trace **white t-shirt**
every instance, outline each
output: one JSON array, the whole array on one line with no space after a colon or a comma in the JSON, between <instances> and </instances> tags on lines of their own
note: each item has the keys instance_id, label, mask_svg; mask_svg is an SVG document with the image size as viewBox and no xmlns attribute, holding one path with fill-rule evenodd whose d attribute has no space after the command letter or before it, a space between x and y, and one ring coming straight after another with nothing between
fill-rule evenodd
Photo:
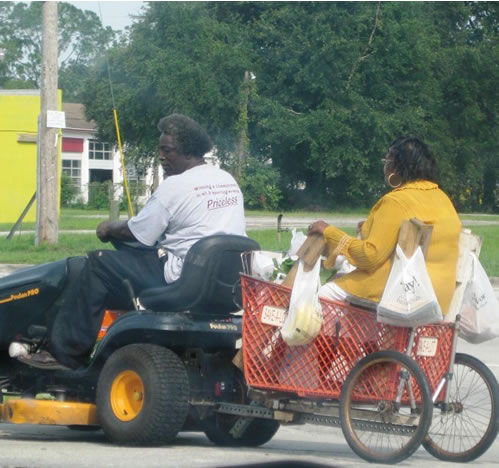
<instances>
[{"instance_id":1,"label":"white t-shirt","mask_svg":"<svg viewBox=\"0 0 499 468\"><path fill-rule=\"evenodd\" d=\"M129 228L138 241L149 246L157 245L168 249L168 257L164 270L166 283L170 283L179 278L185 256L190 247L198 240L204 237L216 234L233 234L246 236L245 225L243 195L235 179L227 171L205 164L189 169L181 174L167 177L159 186L141 211L127 222Z\"/></svg>"}]
</instances>

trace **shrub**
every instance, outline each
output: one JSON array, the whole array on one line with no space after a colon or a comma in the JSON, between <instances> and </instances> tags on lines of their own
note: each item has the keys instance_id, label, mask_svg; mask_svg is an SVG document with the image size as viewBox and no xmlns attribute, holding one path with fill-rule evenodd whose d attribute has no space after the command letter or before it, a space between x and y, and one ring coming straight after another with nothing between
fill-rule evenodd
<instances>
[{"instance_id":1,"label":"shrub","mask_svg":"<svg viewBox=\"0 0 499 468\"><path fill-rule=\"evenodd\" d=\"M71 178L66 174L62 174L61 179L61 206L64 207L72 206L76 201L77 195L79 194L79 190L77 186L73 183Z\"/></svg>"},{"instance_id":2,"label":"shrub","mask_svg":"<svg viewBox=\"0 0 499 468\"><path fill-rule=\"evenodd\" d=\"M110 192L112 185L112 181L107 181L103 182L93 182L89 183L88 188L88 200L87 207L90 209L109 209L109 204Z\"/></svg>"},{"instance_id":3,"label":"shrub","mask_svg":"<svg viewBox=\"0 0 499 468\"><path fill-rule=\"evenodd\" d=\"M270 164L260 161L253 157L248 157L247 163L240 180L240 187L243 192L245 201L245 207L252 209L261 209L274 210L278 208L282 195L279 186L280 172L274 168Z\"/></svg>"}]
</instances>

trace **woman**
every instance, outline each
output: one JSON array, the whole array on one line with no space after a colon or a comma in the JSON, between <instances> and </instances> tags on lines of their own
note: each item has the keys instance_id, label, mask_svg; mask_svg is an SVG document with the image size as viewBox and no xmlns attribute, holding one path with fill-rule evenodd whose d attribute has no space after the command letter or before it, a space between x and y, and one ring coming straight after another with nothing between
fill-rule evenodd
<instances>
[{"instance_id":1,"label":"woman","mask_svg":"<svg viewBox=\"0 0 499 468\"><path fill-rule=\"evenodd\" d=\"M325 264L326 269L333 266L338 255L343 255L357 268L352 272L324 285L320 291L320 296L336 300L344 300L346 296L353 295L379 303L392 265L392 259L402 221L415 217L426 223L433 224L431 241L426 258L426 265L443 314L448 311L455 285L456 265L458 254L458 241L461 225L459 218L449 198L436 184L436 162L428 146L418 138L405 136L399 138L392 143L383 162L385 180L392 189L375 204L366 220L360 227L360 239L354 238L337 228L322 221L315 222L309 228L309 233L319 233L323 235L328 247L329 254Z\"/></svg>"}]
</instances>

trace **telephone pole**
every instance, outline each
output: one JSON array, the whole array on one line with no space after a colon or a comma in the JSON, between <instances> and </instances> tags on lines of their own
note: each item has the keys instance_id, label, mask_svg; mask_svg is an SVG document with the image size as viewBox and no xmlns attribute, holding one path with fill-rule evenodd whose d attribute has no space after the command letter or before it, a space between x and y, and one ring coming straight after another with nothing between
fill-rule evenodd
<instances>
[{"instance_id":1,"label":"telephone pole","mask_svg":"<svg viewBox=\"0 0 499 468\"><path fill-rule=\"evenodd\" d=\"M35 239L35 246L45 242L53 244L58 243L58 169L57 164L58 128L47 128L47 111L57 111L58 62L57 1L44 1L42 8L42 58L41 81L41 108L39 120L38 138L37 185L37 217Z\"/></svg>"}]
</instances>

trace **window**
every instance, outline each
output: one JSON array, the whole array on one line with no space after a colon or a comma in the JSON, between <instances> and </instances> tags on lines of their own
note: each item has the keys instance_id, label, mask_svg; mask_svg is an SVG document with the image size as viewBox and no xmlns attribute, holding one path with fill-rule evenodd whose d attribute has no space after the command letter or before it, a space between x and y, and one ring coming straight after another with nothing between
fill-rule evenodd
<instances>
[{"instance_id":1,"label":"window","mask_svg":"<svg viewBox=\"0 0 499 468\"><path fill-rule=\"evenodd\" d=\"M83 151L83 146L84 140L80 138L73 138L63 137L62 142L62 151L65 152L73 152L82 153Z\"/></svg>"},{"instance_id":2,"label":"window","mask_svg":"<svg viewBox=\"0 0 499 468\"><path fill-rule=\"evenodd\" d=\"M62 161L62 172L71 178L73 184L80 187L81 179L81 164L79 160L68 159Z\"/></svg>"},{"instance_id":3,"label":"window","mask_svg":"<svg viewBox=\"0 0 499 468\"><path fill-rule=\"evenodd\" d=\"M97 141L98 140L89 140L89 159L98 160L112 160L112 149L111 144Z\"/></svg>"}]
</instances>

